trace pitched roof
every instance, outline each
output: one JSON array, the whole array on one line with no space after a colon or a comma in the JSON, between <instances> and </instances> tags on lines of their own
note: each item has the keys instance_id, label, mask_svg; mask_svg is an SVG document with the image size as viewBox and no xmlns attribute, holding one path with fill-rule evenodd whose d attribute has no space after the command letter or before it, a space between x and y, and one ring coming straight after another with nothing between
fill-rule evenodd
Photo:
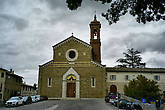
<instances>
[{"instance_id":1,"label":"pitched roof","mask_svg":"<svg viewBox=\"0 0 165 110\"><path fill-rule=\"evenodd\" d=\"M67 42L71 40L74 40L86 46L87 47L92 48L91 45L77 38L72 35L73 36L71 36L68 38L64 40L53 46L51 47L56 48Z\"/></svg>"},{"instance_id":2,"label":"pitched roof","mask_svg":"<svg viewBox=\"0 0 165 110\"><path fill-rule=\"evenodd\" d=\"M10 76L17 77L22 78L23 78L23 77L16 74L10 73L6 73Z\"/></svg>"},{"instance_id":3,"label":"pitched roof","mask_svg":"<svg viewBox=\"0 0 165 110\"><path fill-rule=\"evenodd\" d=\"M11 76L23 78L23 77L18 75L14 73L11 73L11 71L9 71L6 69L0 68L0 70L6 71L6 75L7 74Z\"/></svg>"},{"instance_id":4,"label":"pitched roof","mask_svg":"<svg viewBox=\"0 0 165 110\"><path fill-rule=\"evenodd\" d=\"M7 71L7 72L9 71L3 68L0 68L0 70Z\"/></svg>"},{"instance_id":5,"label":"pitched roof","mask_svg":"<svg viewBox=\"0 0 165 110\"><path fill-rule=\"evenodd\" d=\"M150 73L165 73L165 68L122 68L110 67L106 67L106 72L136 72L143 73L141 72Z\"/></svg>"},{"instance_id":6,"label":"pitched roof","mask_svg":"<svg viewBox=\"0 0 165 110\"><path fill-rule=\"evenodd\" d=\"M23 83L20 85L24 86L28 86L29 87L34 88L34 86Z\"/></svg>"}]
</instances>

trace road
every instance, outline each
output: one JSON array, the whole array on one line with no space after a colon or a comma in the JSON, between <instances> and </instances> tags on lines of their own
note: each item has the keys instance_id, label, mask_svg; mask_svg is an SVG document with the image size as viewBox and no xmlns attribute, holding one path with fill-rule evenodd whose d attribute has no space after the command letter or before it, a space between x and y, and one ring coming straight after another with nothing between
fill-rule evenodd
<instances>
[{"instance_id":1,"label":"road","mask_svg":"<svg viewBox=\"0 0 165 110\"><path fill-rule=\"evenodd\" d=\"M49 100L40 102L27 105L19 106L20 107L15 107L5 108L7 107L0 108L0 110L118 110L117 108L113 106L109 103L104 103L106 102L102 99L92 99L88 100L82 99L84 100Z\"/></svg>"}]
</instances>

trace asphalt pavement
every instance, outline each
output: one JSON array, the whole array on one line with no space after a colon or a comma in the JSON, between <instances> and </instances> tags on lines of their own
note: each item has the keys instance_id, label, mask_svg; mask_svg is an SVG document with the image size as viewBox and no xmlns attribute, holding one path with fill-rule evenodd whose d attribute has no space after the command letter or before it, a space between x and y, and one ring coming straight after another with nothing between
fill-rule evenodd
<instances>
[{"instance_id":1,"label":"asphalt pavement","mask_svg":"<svg viewBox=\"0 0 165 110\"><path fill-rule=\"evenodd\" d=\"M17 107L12 107L8 108L4 107L0 108L0 110L118 110L117 108L113 106L109 103L107 103L103 100L105 99L83 99L79 100L49 100L35 103L27 105L25 105Z\"/></svg>"}]
</instances>

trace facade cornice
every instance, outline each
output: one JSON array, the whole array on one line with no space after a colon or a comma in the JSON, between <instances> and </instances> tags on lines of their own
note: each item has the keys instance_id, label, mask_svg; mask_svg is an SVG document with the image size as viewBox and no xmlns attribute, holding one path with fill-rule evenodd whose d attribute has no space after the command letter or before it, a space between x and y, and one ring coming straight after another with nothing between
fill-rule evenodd
<instances>
[{"instance_id":1,"label":"facade cornice","mask_svg":"<svg viewBox=\"0 0 165 110\"><path fill-rule=\"evenodd\" d=\"M71 40L78 41L76 42L80 43L89 48L92 49L91 45L77 38L72 35L72 36L64 40L53 46L52 45L53 49L54 49L59 47L65 43L69 42Z\"/></svg>"},{"instance_id":2,"label":"facade cornice","mask_svg":"<svg viewBox=\"0 0 165 110\"><path fill-rule=\"evenodd\" d=\"M40 67L44 67L48 65L53 63L53 60L52 60L50 61L49 61L41 65L38 66Z\"/></svg>"},{"instance_id":3,"label":"facade cornice","mask_svg":"<svg viewBox=\"0 0 165 110\"><path fill-rule=\"evenodd\" d=\"M90 62L94 64L97 66L104 68L105 66L93 61Z\"/></svg>"},{"instance_id":4,"label":"facade cornice","mask_svg":"<svg viewBox=\"0 0 165 110\"><path fill-rule=\"evenodd\" d=\"M135 72L144 73L142 72L149 73L165 73L165 68L122 68L110 67L106 67L106 72Z\"/></svg>"}]
</instances>

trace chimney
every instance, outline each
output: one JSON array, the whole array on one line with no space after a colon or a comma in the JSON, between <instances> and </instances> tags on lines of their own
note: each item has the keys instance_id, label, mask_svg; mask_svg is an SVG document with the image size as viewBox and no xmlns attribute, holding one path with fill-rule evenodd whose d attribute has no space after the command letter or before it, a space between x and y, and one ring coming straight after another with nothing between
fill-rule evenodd
<instances>
[{"instance_id":1,"label":"chimney","mask_svg":"<svg viewBox=\"0 0 165 110\"><path fill-rule=\"evenodd\" d=\"M14 74L14 72L11 68L9 73L11 74Z\"/></svg>"}]
</instances>

